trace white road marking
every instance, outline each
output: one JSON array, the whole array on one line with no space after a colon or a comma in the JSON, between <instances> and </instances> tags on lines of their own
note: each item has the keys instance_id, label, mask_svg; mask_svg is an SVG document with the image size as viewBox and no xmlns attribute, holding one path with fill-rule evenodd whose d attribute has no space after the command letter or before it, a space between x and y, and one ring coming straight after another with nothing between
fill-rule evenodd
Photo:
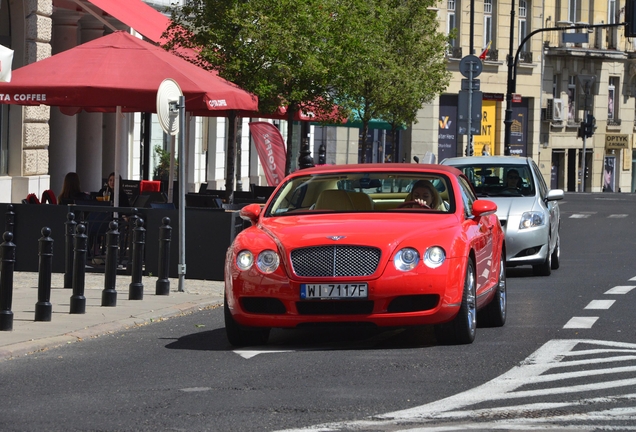
<instances>
[{"instance_id":1,"label":"white road marking","mask_svg":"<svg viewBox=\"0 0 636 432\"><path fill-rule=\"evenodd\" d=\"M587 309L604 310L609 309L615 302L615 300L593 300L583 309Z\"/></svg>"},{"instance_id":2,"label":"white road marking","mask_svg":"<svg viewBox=\"0 0 636 432\"><path fill-rule=\"evenodd\" d=\"M627 214L612 214L607 217L609 218L625 218L629 215Z\"/></svg>"},{"instance_id":3,"label":"white road marking","mask_svg":"<svg viewBox=\"0 0 636 432\"><path fill-rule=\"evenodd\" d=\"M292 350L234 350L233 352L237 354L246 359L249 359L254 357L260 354L277 353L282 353L295 352Z\"/></svg>"},{"instance_id":4,"label":"white road marking","mask_svg":"<svg viewBox=\"0 0 636 432\"><path fill-rule=\"evenodd\" d=\"M632 290L636 288L636 286L616 286L605 292L605 294L626 294L630 292ZM636 278L633 278L629 280L636 280Z\"/></svg>"},{"instance_id":5,"label":"white road marking","mask_svg":"<svg viewBox=\"0 0 636 432\"><path fill-rule=\"evenodd\" d=\"M180 389L180 391L187 392L201 392L210 391L213 389L210 387L194 387L192 388L186 388Z\"/></svg>"},{"instance_id":6,"label":"white road marking","mask_svg":"<svg viewBox=\"0 0 636 432\"><path fill-rule=\"evenodd\" d=\"M588 218L592 215L590 214L573 214L568 218Z\"/></svg>"},{"instance_id":7,"label":"white road marking","mask_svg":"<svg viewBox=\"0 0 636 432\"><path fill-rule=\"evenodd\" d=\"M563 328L578 329L591 328L595 322L600 318L598 317L573 317L565 324Z\"/></svg>"},{"instance_id":8,"label":"white road marking","mask_svg":"<svg viewBox=\"0 0 636 432\"><path fill-rule=\"evenodd\" d=\"M636 344L581 339L577 340L553 340L548 342L510 371L482 385L462 393L414 408L378 415L365 420L330 423L292 430L305 432L348 431L370 430L379 431L399 431L418 432L504 429L509 430L636 430L636 406L616 407L617 403L628 404L636 400L636 393L615 394L626 389L632 390L636 384ZM554 381L572 378L621 373L620 379L569 386L549 387ZM600 389L614 389L616 393L601 397L586 398L576 394ZM528 401L529 396L537 398L556 394L573 394L570 398L561 397L559 402ZM595 369L589 366L599 363L612 363L631 362L620 367ZM604 355L605 356L572 361L575 356ZM568 369L563 373L551 373L554 368ZM494 408L483 408L490 401ZM526 390L530 384L534 390Z\"/></svg>"}]
</instances>

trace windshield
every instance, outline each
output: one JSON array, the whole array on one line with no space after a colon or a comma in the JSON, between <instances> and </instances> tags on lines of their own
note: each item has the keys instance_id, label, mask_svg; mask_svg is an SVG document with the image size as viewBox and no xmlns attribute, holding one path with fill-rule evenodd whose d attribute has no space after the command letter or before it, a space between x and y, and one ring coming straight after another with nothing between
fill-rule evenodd
<instances>
[{"instance_id":1,"label":"windshield","mask_svg":"<svg viewBox=\"0 0 636 432\"><path fill-rule=\"evenodd\" d=\"M290 179L284 184L266 211L266 216L278 216L303 212L374 212L397 211L454 212L452 189L449 179L445 175L437 174L390 172L362 173L360 172L344 173L303 176ZM427 202L425 207L412 201L423 196Z\"/></svg>"},{"instance_id":2,"label":"windshield","mask_svg":"<svg viewBox=\"0 0 636 432\"><path fill-rule=\"evenodd\" d=\"M529 165L500 164L496 165L488 164L475 165L470 165L454 166L463 172L475 188L477 196L482 197L494 197L501 196L512 197L535 196L535 184Z\"/></svg>"}]
</instances>

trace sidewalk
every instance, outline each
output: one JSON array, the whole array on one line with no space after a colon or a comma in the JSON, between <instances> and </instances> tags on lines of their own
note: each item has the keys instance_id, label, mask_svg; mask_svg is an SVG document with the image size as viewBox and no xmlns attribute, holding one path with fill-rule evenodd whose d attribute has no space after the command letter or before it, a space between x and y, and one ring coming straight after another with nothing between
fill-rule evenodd
<instances>
[{"instance_id":1,"label":"sidewalk","mask_svg":"<svg viewBox=\"0 0 636 432\"><path fill-rule=\"evenodd\" d=\"M207 281L186 279L184 283L184 292L178 292L178 279L170 279L170 294L166 296L155 296L155 287L156 277L143 276L144 291L143 300L128 300L128 287L131 282L131 276L118 275L116 280L117 300L115 307L101 307L101 301L104 279L104 273L86 273L85 286L86 310L85 314L70 314L70 298L72 294L72 288L63 288L63 274L53 274L51 288L52 319L48 322L35 322L35 305L38 300L38 273L14 272L13 295L11 309L13 313L13 331L0 331L0 361L19 356L105 334L222 304L224 283L220 281Z\"/></svg>"}]
</instances>

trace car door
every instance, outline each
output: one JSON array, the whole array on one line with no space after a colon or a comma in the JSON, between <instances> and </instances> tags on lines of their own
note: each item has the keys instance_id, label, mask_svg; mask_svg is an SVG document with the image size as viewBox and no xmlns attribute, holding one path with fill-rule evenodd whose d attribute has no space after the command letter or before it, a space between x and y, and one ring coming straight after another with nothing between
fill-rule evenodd
<instances>
[{"instance_id":1,"label":"car door","mask_svg":"<svg viewBox=\"0 0 636 432\"><path fill-rule=\"evenodd\" d=\"M476 218L472 213L473 204L476 198L470 185L467 179L460 177L459 180L460 186L460 190L464 204L467 220L470 224L468 235L472 237L472 245L475 252L475 266L477 287L476 288L478 306L481 300L480 296L492 283L493 275L491 271L493 259L493 226L490 217L484 217Z\"/></svg>"},{"instance_id":2,"label":"car door","mask_svg":"<svg viewBox=\"0 0 636 432\"><path fill-rule=\"evenodd\" d=\"M542 204L547 209L550 232L550 237L549 252L551 253L555 246L557 239L560 211L557 201L545 201L549 190L541 173L538 167L534 161L532 161L531 165Z\"/></svg>"}]
</instances>

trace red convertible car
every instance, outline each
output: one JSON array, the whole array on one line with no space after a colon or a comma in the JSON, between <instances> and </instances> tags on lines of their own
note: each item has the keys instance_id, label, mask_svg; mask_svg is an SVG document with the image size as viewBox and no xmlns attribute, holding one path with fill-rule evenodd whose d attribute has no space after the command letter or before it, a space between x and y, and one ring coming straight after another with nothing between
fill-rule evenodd
<instances>
[{"instance_id":1,"label":"red convertible car","mask_svg":"<svg viewBox=\"0 0 636 432\"><path fill-rule=\"evenodd\" d=\"M503 326L506 319L506 290L504 236L493 201L476 199L472 186L460 171L449 166L416 164L363 164L324 166L300 170L286 177L265 205L250 204L240 210L241 218L251 221L251 226L238 234L228 250L225 265L225 326L229 343L238 346L266 344L271 328L350 324L370 324L380 327L434 325L437 342L444 344L467 344L474 340L477 326Z\"/></svg>"}]
</instances>

